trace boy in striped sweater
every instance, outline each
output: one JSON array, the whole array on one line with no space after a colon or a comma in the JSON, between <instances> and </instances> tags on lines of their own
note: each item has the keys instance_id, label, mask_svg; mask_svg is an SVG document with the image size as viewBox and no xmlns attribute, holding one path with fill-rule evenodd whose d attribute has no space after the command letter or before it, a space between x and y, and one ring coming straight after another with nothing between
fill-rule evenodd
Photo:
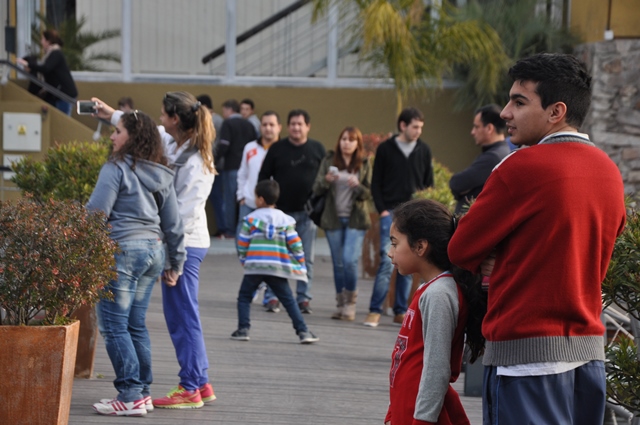
<instances>
[{"instance_id":1,"label":"boy in striped sweater","mask_svg":"<svg viewBox=\"0 0 640 425\"><path fill-rule=\"evenodd\" d=\"M261 282L265 282L272 290L288 313L301 343L309 344L319 340L307 327L291 290L287 279L306 280L307 278L302 242L295 229L295 220L290 216L275 208L280 192L278 183L274 180L262 180L255 187L256 209L244 218L237 242L237 247L240 261L244 268L244 275L237 300L238 316L238 329L231 335L231 339L243 341L249 340L251 302L254 294Z\"/></svg>"}]
</instances>

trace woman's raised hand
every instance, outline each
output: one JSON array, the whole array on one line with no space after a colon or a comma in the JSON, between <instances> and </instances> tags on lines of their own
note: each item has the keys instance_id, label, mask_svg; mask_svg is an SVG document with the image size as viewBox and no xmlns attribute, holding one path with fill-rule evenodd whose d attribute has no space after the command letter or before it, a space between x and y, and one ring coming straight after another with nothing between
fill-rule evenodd
<instances>
[{"instance_id":1,"label":"woman's raised hand","mask_svg":"<svg viewBox=\"0 0 640 425\"><path fill-rule=\"evenodd\" d=\"M110 121L113 114L115 110L104 102L98 98L92 96L91 101L96 102L96 113L92 115L105 120Z\"/></svg>"}]
</instances>

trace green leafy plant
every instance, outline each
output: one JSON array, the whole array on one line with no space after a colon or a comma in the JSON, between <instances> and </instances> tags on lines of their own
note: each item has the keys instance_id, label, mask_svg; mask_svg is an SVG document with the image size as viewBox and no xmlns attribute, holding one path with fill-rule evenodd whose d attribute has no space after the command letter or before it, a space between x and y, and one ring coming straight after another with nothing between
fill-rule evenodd
<instances>
[{"instance_id":1,"label":"green leafy plant","mask_svg":"<svg viewBox=\"0 0 640 425\"><path fill-rule=\"evenodd\" d=\"M71 314L78 306L95 304L100 298L109 294L103 290L108 281L116 278L114 255L116 251L116 244L108 235L106 220L103 213L89 213L78 202L50 200L41 203L28 196L15 203L0 202L0 308L5 310L7 316L1 324L8 325L27 325L42 310L45 314L42 325L58 325L67 323Z\"/></svg>"},{"instance_id":2,"label":"green leafy plant","mask_svg":"<svg viewBox=\"0 0 640 425\"><path fill-rule=\"evenodd\" d=\"M449 210L453 211L455 208L455 199L449 187L449 182L452 176L451 172L448 168L437 161L433 159L434 181L434 186L415 193L414 198L430 199L441 203L446 206Z\"/></svg>"},{"instance_id":3,"label":"green leafy plant","mask_svg":"<svg viewBox=\"0 0 640 425\"><path fill-rule=\"evenodd\" d=\"M98 66L95 62L106 61L121 63L120 56L114 52L96 53L89 53L90 47L97 43L115 38L120 37L120 31L115 29L111 29L100 32L94 32L83 30L87 20L85 16L78 18L72 16L61 22L57 29L64 44L63 51L70 70L101 71L102 67ZM40 47L40 41L41 31L37 26L32 29L32 42ZM47 20L46 16L41 14L37 14L40 25L49 28L57 27Z\"/></svg>"},{"instance_id":4,"label":"green leafy plant","mask_svg":"<svg viewBox=\"0 0 640 425\"><path fill-rule=\"evenodd\" d=\"M466 6L457 12L457 19L462 22L480 22L492 28L499 37L508 60L501 63L500 78L496 86L486 84L476 70L485 63L495 61L493 54L482 58L476 64L476 58L472 58L468 63L456 67L455 78L464 83L456 92L456 107L474 107L490 103L505 104L512 83L506 74L508 66L519 59L538 53L547 52L571 53L575 45L579 43L579 37L552 19L545 13L537 13L540 4L539 0L470 0Z\"/></svg>"},{"instance_id":5,"label":"green leafy plant","mask_svg":"<svg viewBox=\"0 0 640 425\"><path fill-rule=\"evenodd\" d=\"M99 142L73 142L57 145L49 149L43 160L39 161L27 156L11 165L16 175L11 179L23 192L32 194L35 199L41 202L49 198L60 200L68 199L77 201L83 204L87 202L96 184L100 169L108 157L111 145L104 140Z\"/></svg>"},{"instance_id":6,"label":"green leafy plant","mask_svg":"<svg viewBox=\"0 0 640 425\"><path fill-rule=\"evenodd\" d=\"M627 222L624 231L616 241L606 277L602 285L604 306L615 305L630 316L632 324L631 329L635 331L635 340L629 336L618 334L608 345L606 349L607 361L607 392L610 398L627 409L640 415L640 358L638 352L638 345L640 341L639 326L633 326L640 318L640 211L631 206L631 201L627 200L628 209Z\"/></svg>"},{"instance_id":7,"label":"green leafy plant","mask_svg":"<svg viewBox=\"0 0 640 425\"><path fill-rule=\"evenodd\" d=\"M348 29L361 59L383 75L394 79L398 111L402 109L403 100L415 91L441 85L443 77L451 73L456 66L473 64L473 72L479 83L491 90L495 90L503 77L507 60L500 38L492 27L481 21L469 19L463 21L457 18L456 9L445 0L440 7L425 7L424 0L313 0L313 19L327 12L331 4L341 5L345 10L352 7L357 11L357 17L348 23Z\"/></svg>"}]
</instances>

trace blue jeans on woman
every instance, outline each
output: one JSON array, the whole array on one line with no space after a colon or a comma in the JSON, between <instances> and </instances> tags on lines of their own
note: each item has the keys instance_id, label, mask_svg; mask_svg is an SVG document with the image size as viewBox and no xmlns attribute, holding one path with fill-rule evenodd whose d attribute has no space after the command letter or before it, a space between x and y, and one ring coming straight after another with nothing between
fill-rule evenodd
<instances>
[{"instance_id":1,"label":"blue jeans on woman","mask_svg":"<svg viewBox=\"0 0 640 425\"><path fill-rule=\"evenodd\" d=\"M307 327L286 278L268 275L261 275L245 274L242 281L237 300L238 318L238 329L250 329L250 316L251 304L254 294L261 282L264 281L277 297L289 315L297 334L301 332L307 332Z\"/></svg>"},{"instance_id":2,"label":"blue jeans on woman","mask_svg":"<svg viewBox=\"0 0 640 425\"><path fill-rule=\"evenodd\" d=\"M55 107L64 113L69 116L71 116L72 104L61 99L57 99L55 102Z\"/></svg>"},{"instance_id":3,"label":"blue jeans on woman","mask_svg":"<svg viewBox=\"0 0 640 425\"><path fill-rule=\"evenodd\" d=\"M334 280L336 293L340 293L344 290L351 291L355 291L357 286L358 272L358 261L361 255L364 236L366 231L349 227L349 217L339 217L341 227L338 229L325 231L328 244L330 249L333 265Z\"/></svg>"},{"instance_id":4,"label":"blue jeans on woman","mask_svg":"<svg viewBox=\"0 0 640 425\"><path fill-rule=\"evenodd\" d=\"M380 227L380 264L375 278L370 305L370 312L375 313L383 313L382 306L388 294L390 279L393 268L391 261L387 254L390 246L390 229L394 215L390 214L379 219ZM398 273L396 279L395 302L393 308L394 314L404 314L408 307L408 302L411 286L411 275L407 276L403 276Z\"/></svg>"},{"instance_id":5,"label":"blue jeans on woman","mask_svg":"<svg viewBox=\"0 0 640 425\"><path fill-rule=\"evenodd\" d=\"M162 284L162 295L164 315L167 326L176 354L180 369L179 374L181 386L187 390L192 391L208 383L209 379L207 371L209 367L200 317L198 300L199 284L199 270L202 262L207 253L208 248L200 248L186 247L187 255L182 274L179 278L176 285L172 287Z\"/></svg>"},{"instance_id":6,"label":"blue jeans on woman","mask_svg":"<svg viewBox=\"0 0 640 425\"><path fill-rule=\"evenodd\" d=\"M110 282L107 288L113 295L113 300L102 299L97 305L98 327L105 341L105 345L116 376L113 384L118 391L118 400L129 403L150 395L150 385L152 381L151 358L151 348L149 336L145 321L153 286L163 270L164 264L164 249L161 240L151 240L131 240L119 241L121 252L115 255L118 280Z\"/></svg>"}]
</instances>

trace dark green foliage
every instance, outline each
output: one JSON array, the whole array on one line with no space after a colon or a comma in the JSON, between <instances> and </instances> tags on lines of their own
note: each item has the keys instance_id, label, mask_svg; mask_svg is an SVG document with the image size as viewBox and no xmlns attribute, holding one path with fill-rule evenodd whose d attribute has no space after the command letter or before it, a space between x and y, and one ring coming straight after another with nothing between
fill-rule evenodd
<instances>
[{"instance_id":1,"label":"dark green foliage","mask_svg":"<svg viewBox=\"0 0 640 425\"><path fill-rule=\"evenodd\" d=\"M500 84L496 87L491 87L483 83L477 74L478 66L486 66L482 63L456 67L456 78L464 82L464 86L457 91L457 106L478 107L492 102L501 105L506 103L512 82L506 72L509 66L519 59L541 52L572 53L574 45L579 44L579 38L567 29L563 29L559 24L554 22L543 13L536 13L536 6L540 3L535 0L472 0L458 15L458 19L464 21L471 20L481 22L493 28L500 38L505 52L509 58L506 66L502 66L502 76ZM497 61L500 56L490 55L483 58L483 62Z\"/></svg>"},{"instance_id":2,"label":"dark green foliage","mask_svg":"<svg viewBox=\"0 0 640 425\"><path fill-rule=\"evenodd\" d=\"M629 208L627 218L627 224L621 236L617 239L611 261L602 287L604 304L608 306L614 304L631 316L632 320L640 320L640 212L634 208ZM618 335L606 349L607 359L607 393L614 401L632 412L640 413L640 360L637 346L640 336L635 334L635 340L624 335Z\"/></svg>"},{"instance_id":3,"label":"dark green foliage","mask_svg":"<svg viewBox=\"0 0 640 425\"><path fill-rule=\"evenodd\" d=\"M11 165L16 175L11 179L23 192L32 194L34 198L40 201L50 198L61 200L68 199L77 201L83 204L87 202L96 184L100 168L107 159L110 151L110 144L104 140L100 142L72 142L50 148L42 162L26 157Z\"/></svg>"},{"instance_id":4,"label":"dark green foliage","mask_svg":"<svg viewBox=\"0 0 640 425\"><path fill-rule=\"evenodd\" d=\"M57 325L66 323L74 310L81 305L91 305L109 293L102 290L109 281L116 278L114 256L117 244L109 238L105 216L101 213L88 213L78 202L49 200L40 203L29 196L15 203L0 202L0 308L4 309L7 316L2 324L9 325L27 325L40 310L45 311L44 325Z\"/></svg>"}]
</instances>

